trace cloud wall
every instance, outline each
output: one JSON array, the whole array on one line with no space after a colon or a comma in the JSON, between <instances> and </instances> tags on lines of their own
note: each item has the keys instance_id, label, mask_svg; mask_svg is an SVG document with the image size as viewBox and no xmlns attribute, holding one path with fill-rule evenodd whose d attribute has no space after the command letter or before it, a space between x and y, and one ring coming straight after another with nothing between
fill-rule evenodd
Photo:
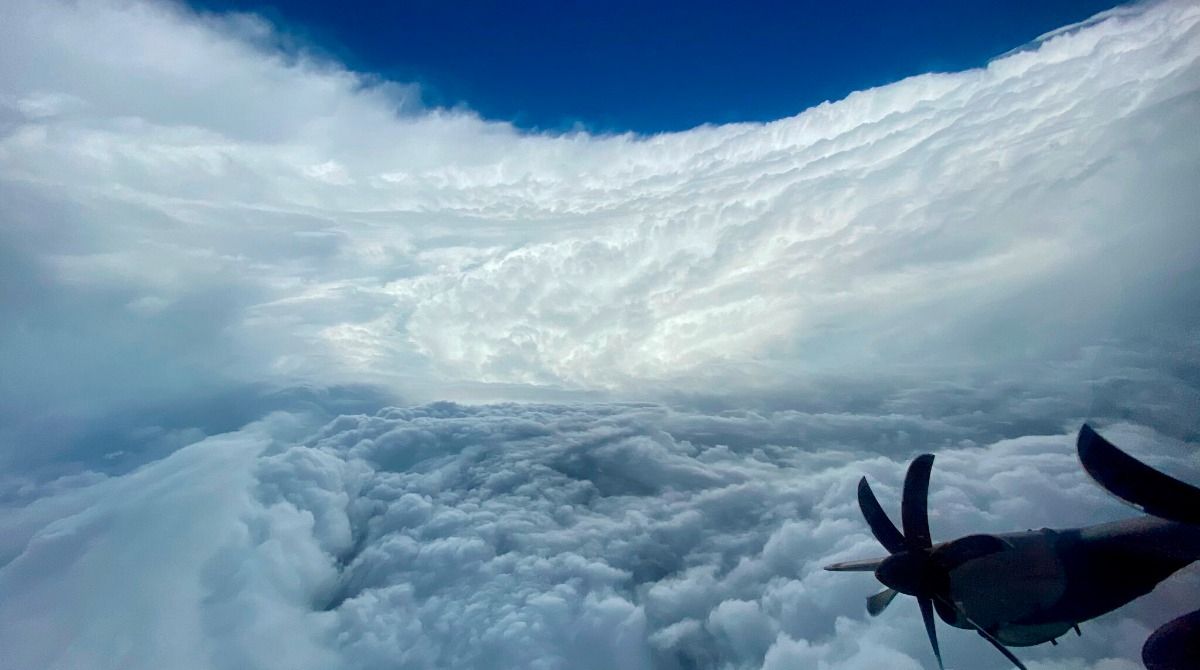
<instances>
[{"instance_id":1,"label":"cloud wall","mask_svg":"<svg viewBox=\"0 0 1200 670\"><path fill-rule=\"evenodd\" d=\"M16 275L7 307L27 328L5 339L9 356L95 375L98 384L122 375L72 353L47 330L87 325L104 345L162 353L173 375L198 376L201 367L242 378L467 383L533 384L626 390L650 386L690 390L717 378L742 387L830 370L846 373L914 366L959 367L1077 358L1081 346L1147 340L1176 349L1195 332L1194 271L1197 151L1193 122L1197 91L1198 15L1191 3L1164 3L1117 12L971 71L913 77L772 123L711 127L662 136L527 135L462 111L422 110L416 89L373 80L291 50L256 18L198 17L168 5L94 2L16 3L5 9L3 82L2 169L6 245ZM11 384L36 385L28 371Z\"/></svg>"}]
</instances>

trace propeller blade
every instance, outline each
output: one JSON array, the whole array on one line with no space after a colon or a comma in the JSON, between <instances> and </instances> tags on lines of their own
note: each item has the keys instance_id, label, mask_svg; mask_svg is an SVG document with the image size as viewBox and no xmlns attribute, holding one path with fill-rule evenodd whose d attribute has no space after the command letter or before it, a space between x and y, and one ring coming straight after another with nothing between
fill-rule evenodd
<instances>
[{"instance_id":1,"label":"propeller blade","mask_svg":"<svg viewBox=\"0 0 1200 670\"><path fill-rule=\"evenodd\" d=\"M907 546L904 537L884 511L876 498L865 477L860 480L858 487L858 500L860 508L867 523L876 539L891 553L904 550Z\"/></svg>"},{"instance_id":2,"label":"propeller blade","mask_svg":"<svg viewBox=\"0 0 1200 670\"><path fill-rule=\"evenodd\" d=\"M928 517L928 494L930 475L934 458L933 454L922 454L912 461L909 467L905 478L901 508L904 533L908 546L912 548L928 548L932 546Z\"/></svg>"},{"instance_id":3,"label":"propeller blade","mask_svg":"<svg viewBox=\"0 0 1200 670\"><path fill-rule=\"evenodd\" d=\"M865 571L874 572L886 558L873 558L851 561L839 562L825 566L824 569L828 571Z\"/></svg>"},{"instance_id":4,"label":"propeller blade","mask_svg":"<svg viewBox=\"0 0 1200 670\"><path fill-rule=\"evenodd\" d=\"M1142 649L1143 662L1148 670L1170 670L1189 667L1197 667L1200 663L1200 609L1173 620L1157 629L1147 640Z\"/></svg>"},{"instance_id":5,"label":"propeller blade","mask_svg":"<svg viewBox=\"0 0 1200 670\"><path fill-rule=\"evenodd\" d=\"M877 616L888 607L892 601L898 594L896 590L888 588L873 595L867 598L867 610L870 616Z\"/></svg>"},{"instance_id":6,"label":"propeller blade","mask_svg":"<svg viewBox=\"0 0 1200 670\"><path fill-rule=\"evenodd\" d=\"M955 603L951 600L943 596L938 596L939 601L947 605L957 612L962 619L964 620L1020 670L1027 670L1026 666L1003 644L972 619Z\"/></svg>"},{"instance_id":7,"label":"propeller blade","mask_svg":"<svg viewBox=\"0 0 1200 670\"><path fill-rule=\"evenodd\" d=\"M1200 490L1153 468L1127 454L1103 438L1085 423L1078 434L1077 448L1080 460L1086 472L1107 491L1128 503L1149 514L1174 521L1192 524L1200 524Z\"/></svg>"},{"instance_id":8,"label":"propeller blade","mask_svg":"<svg viewBox=\"0 0 1200 670\"><path fill-rule=\"evenodd\" d=\"M934 617L933 604L929 598L918 598L918 602L927 633L940 669L944 670L944 666L942 660L936 634L936 630Z\"/></svg>"}]
</instances>

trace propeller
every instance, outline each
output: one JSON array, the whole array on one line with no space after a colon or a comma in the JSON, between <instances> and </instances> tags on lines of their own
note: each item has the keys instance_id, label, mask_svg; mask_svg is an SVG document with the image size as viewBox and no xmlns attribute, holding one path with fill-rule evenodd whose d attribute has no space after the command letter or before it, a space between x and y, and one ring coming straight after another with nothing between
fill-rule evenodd
<instances>
[{"instance_id":1,"label":"propeller","mask_svg":"<svg viewBox=\"0 0 1200 670\"><path fill-rule=\"evenodd\" d=\"M1101 436L1087 423L1081 427L1077 442L1078 455L1086 472L1108 492L1146 513L1180 523L1200 525L1200 489L1156 470L1132 457ZM1168 670L1187 667L1200 667L1200 609L1171 621L1157 629L1147 640L1142 649L1143 664L1150 670Z\"/></svg>"},{"instance_id":2,"label":"propeller","mask_svg":"<svg viewBox=\"0 0 1200 670\"><path fill-rule=\"evenodd\" d=\"M966 561L1005 549L1008 544L998 537L987 535L972 535L934 547L930 533L928 515L928 494L931 469L935 457L931 454L921 454L910 464L905 477L901 502L901 517L903 532L895 526L878 501L865 477L858 483L858 503L873 536L890 552L886 557L832 564L825 569L835 571L874 571L876 578L887 588L867 598L867 610L872 617L880 614L900 592L917 598L923 622L939 668L944 668L938 642L934 615L935 601L967 622L1020 669L1025 670L1025 666L993 636L969 618L949 596L949 572Z\"/></svg>"},{"instance_id":3,"label":"propeller","mask_svg":"<svg viewBox=\"0 0 1200 670\"><path fill-rule=\"evenodd\" d=\"M1160 472L1125 453L1100 435L1089 424L1083 424L1077 442L1078 455L1085 471L1107 491L1144 512L1156 516L1181 523L1200 524L1200 489Z\"/></svg>"}]
</instances>

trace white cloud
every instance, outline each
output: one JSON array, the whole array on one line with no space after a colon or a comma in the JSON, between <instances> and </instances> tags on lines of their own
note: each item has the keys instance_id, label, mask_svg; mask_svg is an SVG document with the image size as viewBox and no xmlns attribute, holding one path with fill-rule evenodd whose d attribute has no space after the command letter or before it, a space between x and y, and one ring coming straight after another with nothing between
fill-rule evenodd
<instances>
[{"instance_id":1,"label":"white cloud","mask_svg":"<svg viewBox=\"0 0 1200 670\"><path fill-rule=\"evenodd\" d=\"M903 598L878 619L867 620L862 598L877 588L870 575L833 574L819 569L827 561L880 553L854 504L853 483L865 471L888 507L896 507L905 461L848 451L845 444L763 437L762 425L801 425L821 419L786 412L752 419L680 413L652 405L506 405L469 407L443 403L337 419L306 438L292 419L280 415L230 435L203 440L129 475L70 487L4 517L6 564L0 570L0 640L16 667L317 667L374 668L597 667L926 667L931 658L915 606ZM930 501L935 539L971 532L1090 523L1130 514L1087 480L1072 456L1071 435L1050 435L939 451ZM1084 636L1020 652L1036 668L1125 667L1148 632L1200 594L1200 578L1193 572L1180 576L1135 607L1084 625ZM951 667L1003 668L1006 662L975 636L942 626L942 642ZM1126 444L1157 445L1160 462L1172 440L1135 427L1117 425L1106 431ZM886 418L862 417L882 432L892 431Z\"/></svg>"},{"instance_id":2,"label":"white cloud","mask_svg":"<svg viewBox=\"0 0 1200 670\"><path fill-rule=\"evenodd\" d=\"M252 500L248 492L256 456L290 418L277 416L240 432L195 443L154 464L126 476L73 487L6 514L0 587L5 603L0 614L5 668L141 667L329 667L333 659L303 632L320 628L309 609L305 593L335 574L325 557L309 549L311 535L302 518L281 514L274 518L270 538L253 538L255 529L246 522Z\"/></svg>"},{"instance_id":3,"label":"white cloud","mask_svg":"<svg viewBox=\"0 0 1200 670\"><path fill-rule=\"evenodd\" d=\"M198 321L218 329L202 338L213 373L253 379L370 380L405 387L479 382L548 384L618 390L707 388L714 376L732 388L784 383L798 373L876 374L914 366L992 370L1002 364L1077 360L1082 346L1151 338L1167 350L1191 339L1196 325L1178 315L1194 306L1197 192L1189 184L1199 156L1193 140L1200 16L1191 3L1159 3L1057 36L977 70L915 77L772 123L711 127L655 137L524 134L459 111L421 110L411 89L379 83L296 52L279 52L268 27L250 18L199 18L171 6L137 3L18 3L7 3L2 36L12 57L0 73L6 107L0 150L6 241L37 280L26 291L66 302L116 296L152 323L139 328L113 323L125 339L184 338ZM58 349L14 339L5 351L53 366ZM205 301L201 314L187 312L188 299Z\"/></svg>"}]
</instances>

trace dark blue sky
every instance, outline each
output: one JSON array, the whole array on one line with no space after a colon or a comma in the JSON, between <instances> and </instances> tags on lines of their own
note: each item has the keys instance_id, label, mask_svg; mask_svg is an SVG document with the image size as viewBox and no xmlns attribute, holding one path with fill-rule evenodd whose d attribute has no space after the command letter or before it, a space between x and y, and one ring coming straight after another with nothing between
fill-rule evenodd
<instances>
[{"instance_id":1,"label":"dark blue sky","mask_svg":"<svg viewBox=\"0 0 1200 670\"><path fill-rule=\"evenodd\" d=\"M922 72L958 70L976 66L1047 31L1080 20L1119 3L1103 0L923 0L919 2L762 2L756 3L708 2L489 0L324 1L316 0L194 0L198 9L252 11L266 16L287 33L356 69L422 85L426 104L440 106L467 105L489 119L508 120L523 128L567 129L579 124L591 130L652 132L684 129L704 123L770 120L789 116L820 102Z\"/></svg>"}]
</instances>

